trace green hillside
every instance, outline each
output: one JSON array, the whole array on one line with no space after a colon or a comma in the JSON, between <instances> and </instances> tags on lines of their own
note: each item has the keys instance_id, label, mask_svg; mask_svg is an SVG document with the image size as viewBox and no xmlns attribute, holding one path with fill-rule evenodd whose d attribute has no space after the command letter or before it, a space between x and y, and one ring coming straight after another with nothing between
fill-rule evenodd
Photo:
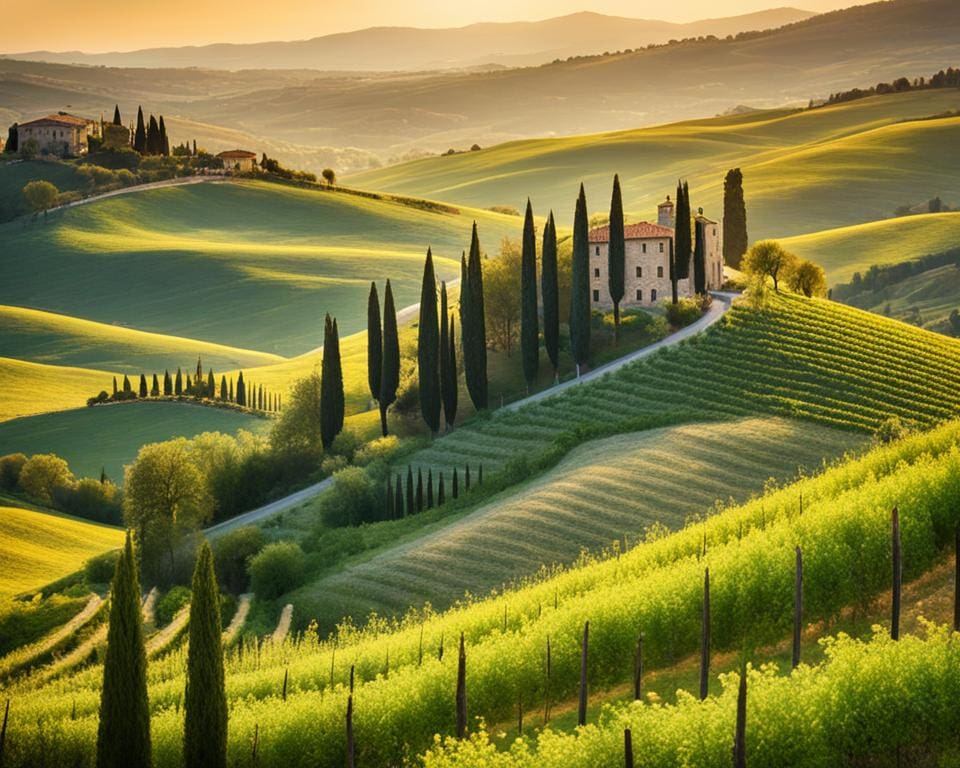
<instances>
[{"instance_id":1,"label":"green hillside","mask_svg":"<svg viewBox=\"0 0 960 768\"><path fill-rule=\"evenodd\" d=\"M67 515L0 506L0 598L38 588L78 569L88 558L123 544L123 532L119 529L74 518Z\"/></svg>"},{"instance_id":2,"label":"green hillside","mask_svg":"<svg viewBox=\"0 0 960 768\"><path fill-rule=\"evenodd\" d=\"M82 189L87 183L87 179L78 173L73 165L56 162L48 162L40 160L15 162L4 162L0 158L0 222L8 221L18 216L29 213L29 208L22 194L23 187L30 181L41 180L52 182L61 192Z\"/></svg>"},{"instance_id":3,"label":"green hillside","mask_svg":"<svg viewBox=\"0 0 960 768\"><path fill-rule=\"evenodd\" d=\"M109 391L112 386L111 373L90 369L56 365L48 365L0 357L0 389L3 393L0 403L0 422L18 417L79 407L85 404L87 399L102 391Z\"/></svg>"},{"instance_id":4,"label":"green hillside","mask_svg":"<svg viewBox=\"0 0 960 768\"><path fill-rule=\"evenodd\" d=\"M486 212L445 208L441 212L421 206L256 182L229 184L205 184L158 189L112 198L54 214L48 220L25 225L19 221L0 226L0 237L5 243L5 278L0 289L0 303L38 308L99 322L289 356L315 348L322 340L323 315L328 312L338 318L342 336L365 328L366 298L370 281L391 278L399 308L415 302L418 296L424 253L433 245L439 278L458 277L460 252L468 243L472 222L478 219L485 244L493 249L504 234L518 234L520 219Z\"/></svg>"},{"instance_id":5,"label":"green hillside","mask_svg":"<svg viewBox=\"0 0 960 768\"><path fill-rule=\"evenodd\" d=\"M211 367L218 372L230 368L246 368L280 362L280 356L182 338L142 332L118 325L102 324L67 316L16 307L0 306L0 346L6 354L17 359L52 365L83 367L129 374L151 373L179 367L189 369L195 366L197 356L201 357L205 368Z\"/></svg>"},{"instance_id":6,"label":"green hillside","mask_svg":"<svg viewBox=\"0 0 960 768\"><path fill-rule=\"evenodd\" d=\"M209 431L235 433L241 429L258 432L269 428L269 420L230 410L176 403L148 402L71 410L26 417L0 423L0 455L15 452L30 454L52 452L66 459L77 476L99 477L102 467L114 481L122 482L124 465L132 461L142 445L181 436L190 436Z\"/></svg>"},{"instance_id":7,"label":"green hillside","mask_svg":"<svg viewBox=\"0 0 960 768\"><path fill-rule=\"evenodd\" d=\"M563 224L569 226L579 183L585 182L589 211L607 213L613 173L620 175L626 209L632 217L645 220L656 216L656 204L675 190L677 177L689 178L693 206L702 206L707 214L720 218L723 175L731 166L743 168L750 239L796 235L886 218L900 205L919 203L939 194L947 202L960 202L960 159L947 149L960 139L960 118L915 121L920 118L960 108L960 92L951 88L881 96L810 110L773 110L601 134L511 142L480 151L445 157L433 157L350 176L349 184L483 207L499 204L521 206L529 195L539 213L553 207Z\"/></svg>"},{"instance_id":8,"label":"green hillside","mask_svg":"<svg viewBox=\"0 0 960 768\"><path fill-rule=\"evenodd\" d=\"M441 610L467 594L482 595L516 579L532 576L542 566L572 563L583 549L596 552L619 540L620 548L642 539L655 523L673 530L682 527L687 517L703 514L718 501L740 500L760 492L769 480L792 480L798 472L817 470L824 460L836 458L865 442L861 434L778 418L751 418L656 429L589 442L575 449L553 469L538 478L510 489L454 521L444 520L373 557L326 576L289 596L301 616L317 617L326 626L346 615L360 618L372 613L401 616L408 607L428 603Z\"/></svg>"}]
</instances>

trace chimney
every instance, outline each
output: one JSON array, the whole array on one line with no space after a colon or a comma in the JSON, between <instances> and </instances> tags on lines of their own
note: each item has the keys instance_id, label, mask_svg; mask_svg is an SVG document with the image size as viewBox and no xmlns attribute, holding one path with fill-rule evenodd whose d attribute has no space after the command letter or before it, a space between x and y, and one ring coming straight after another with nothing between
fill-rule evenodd
<instances>
[{"instance_id":1,"label":"chimney","mask_svg":"<svg viewBox=\"0 0 960 768\"><path fill-rule=\"evenodd\" d=\"M668 195L665 201L658 205L658 225L665 227L674 228L674 204Z\"/></svg>"}]
</instances>

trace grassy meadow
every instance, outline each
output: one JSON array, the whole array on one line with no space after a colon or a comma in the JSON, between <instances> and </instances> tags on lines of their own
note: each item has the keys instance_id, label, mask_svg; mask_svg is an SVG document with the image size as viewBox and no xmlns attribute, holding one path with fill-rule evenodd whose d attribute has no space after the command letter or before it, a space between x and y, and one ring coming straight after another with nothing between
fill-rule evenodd
<instances>
[{"instance_id":1,"label":"grassy meadow","mask_svg":"<svg viewBox=\"0 0 960 768\"><path fill-rule=\"evenodd\" d=\"M960 108L960 93L946 89L881 96L810 110L768 110L609 133L508 142L482 151L419 160L349 176L347 184L475 206L510 205L520 208L530 196L538 214L554 208L561 226L570 226L579 182L584 181L590 212L608 212L611 180L619 172L628 219L653 219L657 204L668 194L674 195L677 178L689 178L693 207L702 206L708 216L720 219L723 175L730 167L742 167L751 239L798 235L886 218L900 205L919 203L938 195L951 204L960 202L960 158L947 149L960 139L960 117L931 120L919 119Z\"/></svg>"},{"instance_id":2,"label":"grassy meadow","mask_svg":"<svg viewBox=\"0 0 960 768\"><path fill-rule=\"evenodd\" d=\"M111 479L122 483L124 465L133 461L141 445L181 436L190 436L209 431L235 433L242 429L258 432L268 429L271 422L266 419L225 409L166 402L145 402L76 409L16 419L0 423L0 455L16 452L31 454L53 452L67 460L76 476L99 477L102 467Z\"/></svg>"},{"instance_id":3,"label":"grassy meadow","mask_svg":"<svg viewBox=\"0 0 960 768\"><path fill-rule=\"evenodd\" d=\"M110 391L112 384L111 373L84 368L28 362L11 358L0 357L0 389L3 393L0 403L0 422L15 418L79 407L85 404L87 398L94 396L102 390Z\"/></svg>"},{"instance_id":4,"label":"grassy meadow","mask_svg":"<svg viewBox=\"0 0 960 768\"><path fill-rule=\"evenodd\" d=\"M123 532L119 529L56 513L0 505L0 598L39 588L78 569L91 557L121 545L123 541Z\"/></svg>"},{"instance_id":5,"label":"grassy meadow","mask_svg":"<svg viewBox=\"0 0 960 768\"><path fill-rule=\"evenodd\" d=\"M29 208L22 194L23 187L31 181L42 180L52 182L61 192L79 190L87 184L87 179L76 171L72 164L39 160L12 162L3 162L0 157L0 222L8 221L16 217L30 213Z\"/></svg>"}]
</instances>

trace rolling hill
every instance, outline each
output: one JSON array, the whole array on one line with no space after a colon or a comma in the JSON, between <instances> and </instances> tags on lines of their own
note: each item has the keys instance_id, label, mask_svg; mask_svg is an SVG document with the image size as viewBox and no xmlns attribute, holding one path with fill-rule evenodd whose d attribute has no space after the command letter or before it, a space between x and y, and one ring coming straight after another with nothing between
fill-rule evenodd
<instances>
[{"instance_id":1,"label":"rolling hill","mask_svg":"<svg viewBox=\"0 0 960 768\"><path fill-rule=\"evenodd\" d=\"M458 28L377 27L295 41L157 48L123 52L97 53L40 51L9 54L9 58L114 67L200 67L218 69L304 69L370 71L385 70L419 70L451 67L464 68L494 64L515 66L541 64L555 58L629 48L676 39L712 35L722 37L744 31L770 29L811 17L812 13L789 7L777 8L737 16L682 23L617 17L585 12L533 22L480 23Z\"/></svg>"},{"instance_id":2,"label":"rolling hill","mask_svg":"<svg viewBox=\"0 0 960 768\"><path fill-rule=\"evenodd\" d=\"M731 167L743 168L750 239L798 235L890 217L897 207L941 195L945 201L960 201L960 159L947 149L960 138L960 117L928 120L917 119L960 108L960 91L949 89L920 91L871 98L809 110L773 110L603 134L512 142L478 152L425 159L350 176L349 184L479 206L522 205L529 195L538 213L553 208L563 225L571 221L578 184L584 181L589 211L607 213L613 173L620 173L625 207L631 217L649 220L656 216L656 205L675 190L677 178L689 178L693 205L718 218L721 214L723 174ZM841 269L831 279L845 275Z\"/></svg>"}]
</instances>

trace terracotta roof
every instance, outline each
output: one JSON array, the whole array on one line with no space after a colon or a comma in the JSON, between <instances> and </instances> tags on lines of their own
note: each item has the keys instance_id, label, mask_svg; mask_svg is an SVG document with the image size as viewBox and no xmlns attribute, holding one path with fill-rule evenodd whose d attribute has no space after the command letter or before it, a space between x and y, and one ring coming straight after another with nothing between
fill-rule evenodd
<instances>
[{"instance_id":1,"label":"terracotta roof","mask_svg":"<svg viewBox=\"0 0 960 768\"><path fill-rule=\"evenodd\" d=\"M639 223L625 226L624 231L626 240L648 239L670 237L674 236L674 229L646 222ZM594 228L589 234L589 243L604 243L609 242L609 226Z\"/></svg>"},{"instance_id":2,"label":"terracotta roof","mask_svg":"<svg viewBox=\"0 0 960 768\"><path fill-rule=\"evenodd\" d=\"M46 124L53 124L75 126L85 126L95 121L71 115L64 113L58 113L49 115L19 124L19 127Z\"/></svg>"},{"instance_id":3,"label":"terracotta roof","mask_svg":"<svg viewBox=\"0 0 960 768\"><path fill-rule=\"evenodd\" d=\"M224 159L238 159L255 158L257 157L256 153L243 150L236 149L218 153L217 157Z\"/></svg>"}]
</instances>

